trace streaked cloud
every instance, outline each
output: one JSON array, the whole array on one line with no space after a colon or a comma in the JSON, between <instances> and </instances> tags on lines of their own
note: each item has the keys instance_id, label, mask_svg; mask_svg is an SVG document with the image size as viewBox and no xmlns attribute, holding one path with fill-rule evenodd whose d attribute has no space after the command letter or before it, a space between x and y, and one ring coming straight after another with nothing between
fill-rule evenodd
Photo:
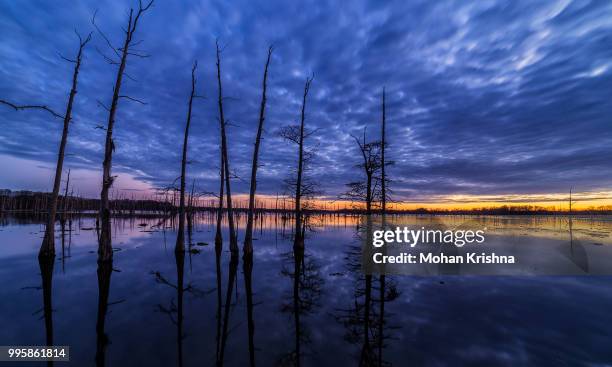
<instances>
[{"instance_id":1,"label":"streaked cloud","mask_svg":"<svg viewBox=\"0 0 612 367\"><path fill-rule=\"evenodd\" d=\"M486 1L469 3L450 1L358 1L342 4L332 1L242 1L227 3L209 1L159 2L143 19L137 37L151 58L128 60L128 73L138 81L126 81L125 92L148 102L146 107L122 100L117 118L115 171L153 187L167 185L179 175L181 135L185 119L191 63L199 59L198 89L207 98L196 105L190 148L189 174L203 190L213 191L217 188L218 134L214 72L214 40L218 37L225 46L222 63L227 115L233 125L229 130L231 164L239 176L248 177L252 144L255 135L263 65L268 45L275 45L269 84L269 101L259 189L263 194L274 195L297 158L293 148L274 135L280 126L297 121L304 78L315 73L306 123L319 130L309 143L317 146L318 159L312 171L328 197L336 197L357 175L358 152L348 134L360 132L365 125L374 139L379 131L381 90L384 85L388 90L389 154L396 163L390 170L396 198L417 201L460 195L540 195L565 192L572 186L578 191L606 192L612 185L612 131L609 119L612 114L612 71L612 3L601 1ZM84 34L91 30L90 17L97 8L99 26L119 45L128 4L106 1L36 3L0 0L0 84L0 97L18 102L43 102L61 111L67 97L71 67L57 56L75 53L74 27ZM98 35L88 49L82 71L69 144L67 167L96 171L101 167L104 132L94 127L105 122L105 112L95 101L107 102L111 96L114 69L95 50L105 51L104 41ZM43 164L54 162L61 123L40 112L17 112L0 108L0 154ZM16 182L6 176L27 177L30 170L17 168L0 178L0 187ZM236 192L247 192L247 181L235 180Z\"/></svg>"}]
</instances>

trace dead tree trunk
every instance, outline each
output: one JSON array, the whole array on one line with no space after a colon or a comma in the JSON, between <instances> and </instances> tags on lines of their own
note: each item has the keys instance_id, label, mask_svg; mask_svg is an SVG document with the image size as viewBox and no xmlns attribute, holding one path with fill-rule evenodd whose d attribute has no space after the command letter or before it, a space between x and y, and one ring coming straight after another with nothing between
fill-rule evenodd
<instances>
[{"instance_id":1,"label":"dead tree trunk","mask_svg":"<svg viewBox=\"0 0 612 367\"><path fill-rule=\"evenodd\" d=\"M193 219L194 205L195 196L194 198L195 190L195 180L193 180L192 184L191 193L190 193L186 211L187 228L188 238L188 245L191 247L192 243Z\"/></svg>"},{"instance_id":2,"label":"dead tree trunk","mask_svg":"<svg viewBox=\"0 0 612 367\"><path fill-rule=\"evenodd\" d=\"M222 156L225 179L227 205L227 209L230 237L230 250L233 256L238 256L238 247L233 214L231 193L230 176L227 141L226 134L226 121L223 112L223 99L221 78L220 57L220 51L218 41L216 44L216 48L218 92L218 96L219 118L221 130Z\"/></svg>"},{"instance_id":3,"label":"dead tree trunk","mask_svg":"<svg viewBox=\"0 0 612 367\"><path fill-rule=\"evenodd\" d=\"M222 232L221 228L222 224L223 209L224 187L224 180L225 176L224 171L224 161L223 156L222 149L220 149L220 179L219 200L219 204L217 216L217 220L215 240L215 245L218 247L222 246Z\"/></svg>"},{"instance_id":4,"label":"dead tree trunk","mask_svg":"<svg viewBox=\"0 0 612 367\"><path fill-rule=\"evenodd\" d=\"M54 184L52 194L48 204L48 215L44 237L39 252L39 257L55 257L55 245L54 241L55 237L54 230L58 198L61 182L65 152L71 118L74 99L77 92L77 84L82 58L84 48L91 39L91 33L83 40L77 32L79 40L79 49L76 58L72 60L65 58L64 59L75 64L73 72L72 84L66 109L65 115L61 116L46 106L36 106L32 105L18 106L8 102L0 100L0 103L8 105L16 110L31 109L43 109L55 116L63 118L63 129L59 149L54 180Z\"/></svg>"},{"instance_id":5,"label":"dead tree trunk","mask_svg":"<svg viewBox=\"0 0 612 367\"><path fill-rule=\"evenodd\" d=\"M245 237L243 251L245 254L249 254L253 252L252 244L253 216L254 218L256 185L257 183L256 176L258 165L258 157L261 138L265 116L266 94L268 69L273 48L269 47L267 59L265 66L262 87L262 96L260 108L258 128L255 143L253 155L250 186L249 205Z\"/></svg>"},{"instance_id":6,"label":"dead tree trunk","mask_svg":"<svg viewBox=\"0 0 612 367\"><path fill-rule=\"evenodd\" d=\"M385 94L385 90L383 87L382 102L382 121L381 144L381 208L383 216L386 212L386 203L387 199L386 186L386 174L385 169L386 163L385 159L386 129L386 115Z\"/></svg>"},{"instance_id":7,"label":"dead tree trunk","mask_svg":"<svg viewBox=\"0 0 612 367\"><path fill-rule=\"evenodd\" d=\"M386 163L385 159L386 139L386 103L385 96L386 98L385 88L383 88L382 99L382 120L381 143L381 204L382 224L382 228L386 230L386 203L387 199L386 186L386 174L385 169ZM384 269L379 278L379 292L380 306L378 332L378 365L382 367L382 351L384 343L383 342L384 337L383 333L385 308L386 288L386 277Z\"/></svg>"},{"instance_id":8,"label":"dead tree trunk","mask_svg":"<svg viewBox=\"0 0 612 367\"><path fill-rule=\"evenodd\" d=\"M372 173L368 172L366 176L366 214L371 214L372 210Z\"/></svg>"},{"instance_id":9,"label":"dead tree trunk","mask_svg":"<svg viewBox=\"0 0 612 367\"><path fill-rule=\"evenodd\" d=\"M175 248L175 252L184 252L184 237L185 215L185 183L186 175L187 153L189 130L191 121L193 100L195 96L195 87L196 85L195 72L197 68L197 60L192 67L191 78L191 91L188 104L188 111L186 124L185 128L182 155L180 187L179 221L177 239Z\"/></svg>"},{"instance_id":10,"label":"dead tree trunk","mask_svg":"<svg viewBox=\"0 0 612 367\"><path fill-rule=\"evenodd\" d=\"M109 190L112 185L114 179L111 175L112 161L112 155L115 149L113 138L113 131L119 98L131 98L120 95L120 93L128 55L140 55L130 52L130 46L133 40L133 36L137 28L138 22L142 14L152 6L154 0L151 0L144 8L139 0L139 9L134 17L132 8L130 10L123 48L116 49L110 46L117 56L120 56L120 60L111 102L106 130L105 151L103 165L103 172L101 196L100 211L100 215L102 222L102 229L100 237L100 243L98 251L98 261L110 261L113 255L112 251L110 227L110 215Z\"/></svg>"},{"instance_id":11,"label":"dead tree trunk","mask_svg":"<svg viewBox=\"0 0 612 367\"><path fill-rule=\"evenodd\" d=\"M294 245L296 246L303 247L302 224L301 198L302 196L302 179L304 159L304 136L305 112L307 97L312 80L312 78L307 78L304 89L303 98L303 102L301 110L301 116L299 140L298 164L296 183L295 202L295 240Z\"/></svg>"},{"instance_id":12,"label":"dead tree trunk","mask_svg":"<svg viewBox=\"0 0 612 367\"><path fill-rule=\"evenodd\" d=\"M62 226L64 222L65 223L67 215L68 207L68 193L70 181L70 175L71 171L72 170L68 169L67 177L64 194L61 220Z\"/></svg>"}]
</instances>

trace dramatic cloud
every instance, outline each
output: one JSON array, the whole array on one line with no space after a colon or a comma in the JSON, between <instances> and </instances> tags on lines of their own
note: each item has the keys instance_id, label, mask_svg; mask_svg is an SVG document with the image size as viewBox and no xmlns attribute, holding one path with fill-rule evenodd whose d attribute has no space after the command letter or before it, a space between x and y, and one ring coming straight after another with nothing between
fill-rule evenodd
<instances>
[{"instance_id":1,"label":"dramatic cloud","mask_svg":"<svg viewBox=\"0 0 612 367\"><path fill-rule=\"evenodd\" d=\"M199 1L171 2L159 1L143 18L136 37L145 41L137 47L152 55L148 58L130 58L127 70L132 79L125 83L125 93L148 102L145 106L122 99L116 125L116 173L156 186L169 185L178 175L191 65L196 58L199 62L198 89L207 99L197 101L190 144L189 174L202 190L214 191L217 187L218 147L214 46L217 37L224 46L222 66L231 149L230 162L240 177L248 177L259 104L262 73L268 44L275 47L269 78L269 101L259 191L268 194L282 193L282 182L298 158L294 148L275 135L280 127L298 121L304 79L315 73L306 124L317 131L307 144L318 152L311 174L329 197L335 197L361 173L353 167L360 160L351 134L360 134L365 126L371 139L379 138L381 88L386 85L388 96L389 155L396 162L390 170L396 198L419 201L446 195L503 195L565 192L571 185L580 191L604 191L612 187L612 97L612 3L601 1L485 1L472 3L449 1L344 2L330 1L241 1L229 2ZM73 28L84 34L93 30L89 19L98 8L97 25L119 46L129 5L119 2L31 2L0 0L0 97L19 103L43 103L61 111L67 98L72 65L62 60L57 53L70 57L77 49ZM110 53L102 37L94 31L94 40L86 52L68 148L68 168L100 170L104 132L94 127L105 124L106 112L98 103L109 104L115 70L99 53ZM43 112L17 112L0 107L0 155L47 164L54 162L61 124ZM6 176L28 176L29 166L4 165L0 186L20 181ZM248 192L246 181L235 180L236 192Z\"/></svg>"}]
</instances>

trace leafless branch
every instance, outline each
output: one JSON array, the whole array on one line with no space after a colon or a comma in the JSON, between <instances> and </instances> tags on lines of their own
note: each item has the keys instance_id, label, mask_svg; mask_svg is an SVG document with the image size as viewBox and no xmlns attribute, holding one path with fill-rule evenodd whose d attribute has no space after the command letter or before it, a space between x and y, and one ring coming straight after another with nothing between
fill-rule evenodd
<instances>
[{"instance_id":1,"label":"leafless branch","mask_svg":"<svg viewBox=\"0 0 612 367\"><path fill-rule=\"evenodd\" d=\"M71 59L70 59L64 56L59 52L57 52L58 56L62 59L68 62L72 63L76 63L78 61Z\"/></svg>"},{"instance_id":2,"label":"leafless branch","mask_svg":"<svg viewBox=\"0 0 612 367\"><path fill-rule=\"evenodd\" d=\"M92 32L89 33L85 40L83 40L83 39L79 32L75 29L74 31L78 38L79 38L80 48L86 47L85 46L86 44L91 41L92 37Z\"/></svg>"},{"instance_id":3,"label":"leafless branch","mask_svg":"<svg viewBox=\"0 0 612 367\"><path fill-rule=\"evenodd\" d=\"M135 98L125 95L120 95L119 98L123 98L139 103L143 105L146 105L147 103Z\"/></svg>"},{"instance_id":4,"label":"leafless branch","mask_svg":"<svg viewBox=\"0 0 612 367\"><path fill-rule=\"evenodd\" d=\"M104 103L99 100L96 100L98 106L102 107L103 108L107 111L110 111L109 107L107 107Z\"/></svg>"},{"instance_id":5,"label":"leafless branch","mask_svg":"<svg viewBox=\"0 0 612 367\"><path fill-rule=\"evenodd\" d=\"M140 53L136 51L128 51L127 54L130 55L137 57L143 58L147 58L151 56L149 54L141 53Z\"/></svg>"},{"instance_id":6,"label":"leafless branch","mask_svg":"<svg viewBox=\"0 0 612 367\"><path fill-rule=\"evenodd\" d=\"M119 62L114 60L111 58L107 56L97 47L95 47L95 48L99 55L101 55L106 62L111 65L118 65L119 63Z\"/></svg>"},{"instance_id":7,"label":"leafless branch","mask_svg":"<svg viewBox=\"0 0 612 367\"><path fill-rule=\"evenodd\" d=\"M134 78L126 72L124 70L123 75L125 76L129 79L134 82L138 82L138 80Z\"/></svg>"},{"instance_id":8,"label":"leafless branch","mask_svg":"<svg viewBox=\"0 0 612 367\"><path fill-rule=\"evenodd\" d=\"M121 56L117 48L112 45L112 44L106 35L101 30L97 25L95 22L96 15L98 10L96 9L91 19L91 22L98 32L103 38L107 44L110 49L116 54L116 56L120 58Z\"/></svg>"},{"instance_id":9,"label":"leafless branch","mask_svg":"<svg viewBox=\"0 0 612 367\"><path fill-rule=\"evenodd\" d=\"M54 117L63 119L65 117L64 116L54 111L50 108L44 105L16 105L7 101L3 100L0 99L0 104L4 104L12 108L16 111L28 109L39 109L44 110L52 114Z\"/></svg>"}]
</instances>

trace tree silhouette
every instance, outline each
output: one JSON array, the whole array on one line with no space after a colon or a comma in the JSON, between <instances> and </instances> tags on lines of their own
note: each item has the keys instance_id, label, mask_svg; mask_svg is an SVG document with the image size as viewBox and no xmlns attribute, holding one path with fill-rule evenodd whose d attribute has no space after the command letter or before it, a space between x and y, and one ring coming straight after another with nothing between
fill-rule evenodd
<instances>
[{"instance_id":1,"label":"tree silhouette","mask_svg":"<svg viewBox=\"0 0 612 367\"><path fill-rule=\"evenodd\" d=\"M100 209L100 216L102 221L102 225L100 239L100 246L98 250L98 261L109 261L113 255L111 243L109 192L115 178L111 175L112 161L112 157L115 147L113 136L113 132L119 99L123 98L141 103L144 103L132 97L120 94L122 84L126 66L128 56L146 57L147 56L135 51L129 49L133 45L134 37L140 18L153 4L152 0L144 7L141 0L139 0L139 8L134 16L134 9L130 9L128 20L123 46L119 48L114 47L109 40L95 24L95 13L92 19L92 23L102 36L119 61L106 57L107 61L113 65L118 65L118 69L114 85L111 103L109 108L107 108L109 114L106 129L105 149L103 165L103 172L101 196Z\"/></svg>"},{"instance_id":2,"label":"tree silhouette","mask_svg":"<svg viewBox=\"0 0 612 367\"><path fill-rule=\"evenodd\" d=\"M35 109L40 109L48 112L58 118L63 118L63 125L62 136L60 142L55 174L52 194L47 207L48 214L45 232L39 252L39 257L55 257L55 220L57 209L57 205L62 175L65 152L68 136L70 123L72 119L72 110L74 101L77 91L78 77L82 61L84 47L91 41L91 32L84 40L76 30L75 32L79 40L79 47L75 59L61 58L74 64L71 87L65 113L63 116L55 112L47 106L41 105L17 105L0 99L0 104L4 104L16 110Z\"/></svg>"},{"instance_id":3,"label":"tree silhouette","mask_svg":"<svg viewBox=\"0 0 612 367\"><path fill-rule=\"evenodd\" d=\"M266 95L267 83L268 69L273 48L269 46L267 60L265 66L262 87L262 96L260 108L258 128L255 143L253 155L250 186L249 205L247 217L247 221L243 251L245 254L253 252L252 243L253 221L255 202L256 185L257 183L256 177L258 165L258 157L265 116Z\"/></svg>"},{"instance_id":4,"label":"tree silhouette","mask_svg":"<svg viewBox=\"0 0 612 367\"><path fill-rule=\"evenodd\" d=\"M197 97L195 93L196 83L195 73L197 68L197 61L195 61L191 72L191 91L188 104L188 108L187 119L184 134L184 139L182 153L180 184L179 215L179 219L177 239L175 249L176 252L184 252L184 237L185 215L185 183L186 175L187 155L187 151L189 132L190 124L191 124L193 100Z\"/></svg>"},{"instance_id":5,"label":"tree silhouette","mask_svg":"<svg viewBox=\"0 0 612 367\"><path fill-rule=\"evenodd\" d=\"M221 138L222 168L225 178L227 210L230 235L230 249L232 253L232 256L238 256L238 251L237 236L235 226L233 213L230 178L230 170L228 154L228 150L226 132L226 121L224 116L223 103L223 98L221 76L221 64L220 55L221 51L217 39L216 46L216 63L217 71L218 93L219 121L220 122Z\"/></svg>"},{"instance_id":6,"label":"tree silhouette","mask_svg":"<svg viewBox=\"0 0 612 367\"><path fill-rule=\"evenodd\" d=\"M314 193L314 184L304 179L303 175L306 167L306 163L312 156L309 152L304 149L304 140L313 133L305 129L306 105L308 94L314 77L308 77L305 83L302 101L300 125L296 126L286 126L280 131L280 135L285 139L298 145L298 159L295 177L290 178L285 182L289 189L293 188L295 205L294 210L295 221L294 234L295 238L294 243L295 246L303 246L303 242L304 230L302 218L302 199L306 196Z\"/></svg>"}]
</instances>

